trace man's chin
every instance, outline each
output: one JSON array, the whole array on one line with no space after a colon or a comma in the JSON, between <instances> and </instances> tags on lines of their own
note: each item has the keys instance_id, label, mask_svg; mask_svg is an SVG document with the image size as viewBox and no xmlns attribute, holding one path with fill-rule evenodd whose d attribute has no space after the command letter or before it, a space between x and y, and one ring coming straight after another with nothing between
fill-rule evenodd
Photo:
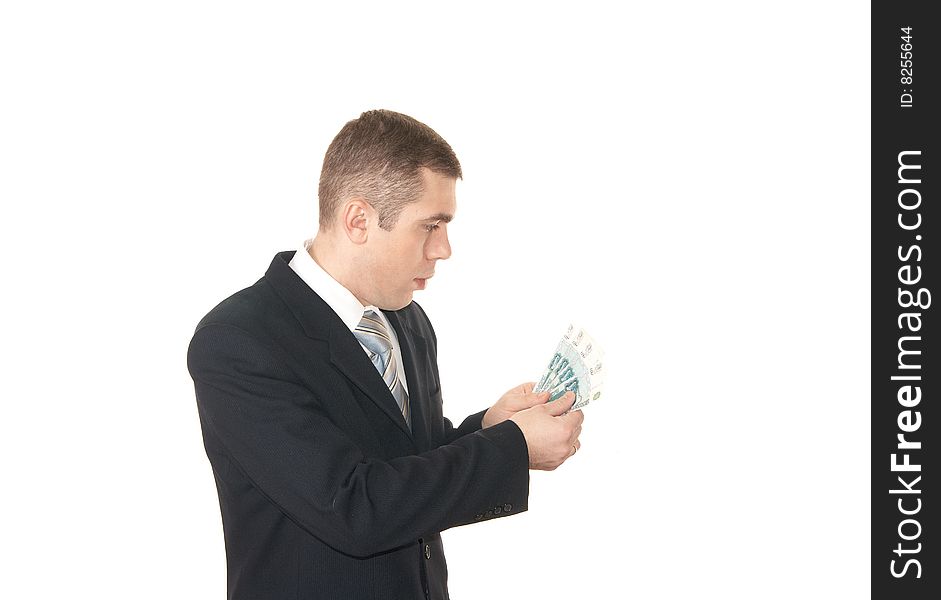
<instances>
[{"instance_id":1,"label":"man's chin","mask_svg":"<svg viewBox=\"0 0 941 600\"><path fill-rule=\"evenodd\" d=\"M377 305L380 309L390 311L397 311L402 309L408 306L412 301L412 295L410 292L406 298L401 298L393 301L385 302L384 305Z\"/></svg>"}]
</instances>

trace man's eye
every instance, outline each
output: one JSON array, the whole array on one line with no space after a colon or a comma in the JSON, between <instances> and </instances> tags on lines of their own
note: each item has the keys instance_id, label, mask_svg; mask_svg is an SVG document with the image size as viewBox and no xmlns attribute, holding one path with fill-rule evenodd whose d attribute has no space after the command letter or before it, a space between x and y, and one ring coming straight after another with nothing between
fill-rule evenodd
<instances>
[{"instance_id":1,"label":"man's eye","mask_svg":"<svg viewBox=\"0 0 941 600\"><path fill-rule=\"evenodd\" d=\"M427 232L431 232L438 229L439 228L439 224L437 221L436 223L424 225Z\"/></svg>"}]
</instances>

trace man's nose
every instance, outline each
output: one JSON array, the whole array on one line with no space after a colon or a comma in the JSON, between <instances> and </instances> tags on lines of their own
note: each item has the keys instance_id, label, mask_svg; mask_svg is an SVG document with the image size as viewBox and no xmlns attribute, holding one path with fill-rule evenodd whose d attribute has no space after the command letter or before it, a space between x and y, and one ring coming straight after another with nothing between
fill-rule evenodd
<instances>
[{"instance_id":1,"label":"man's nose","mask_svg":"<svg viewBox=\"0 0 941 600\"><path fill-rule=\"evenodd\" d=\"M447 232L446 227L442 227L442 230L439 235L433 237L429 250L429 254L428 258L431 260L443 260L449 258L451 255L451 248Z\"/></svg>"}]
</instances>

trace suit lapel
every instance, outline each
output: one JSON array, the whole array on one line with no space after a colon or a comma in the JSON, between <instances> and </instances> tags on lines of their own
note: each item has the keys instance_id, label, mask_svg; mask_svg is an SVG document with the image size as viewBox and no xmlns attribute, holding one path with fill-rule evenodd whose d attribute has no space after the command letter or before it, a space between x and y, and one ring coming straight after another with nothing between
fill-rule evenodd
<instances>
[{"instance_id":1,"label":"suit lapel","mask_svg":"<svg viewBox=\"0 0 941 600\"><path fill-rule=\"evenodd\" d=\"M330 362L371 400L411 438L412 434L393 396L381 376L352 333L338 316L288 265L295 251L277 253L265 275L266 279L289 308L300 323L307 337L326 341L329 347ZM411 417L415 419L415 410ZM410 372L406 366L406 373Z\"/></svg>"},{"instance_id":2,"label":"suit lapel","mask_svg":"<svg viewBox=\"0 0 941 600\"><path fill-rule=\"evenodd\" d=\"M382 378L376 367L368 357L353 334L343 325L343 329L335 328L331 333L329 344L332 364L343 373L387 414L405 433L411 437L411 433L403 415L394 397Z\"/></svg>"}]
</instances>

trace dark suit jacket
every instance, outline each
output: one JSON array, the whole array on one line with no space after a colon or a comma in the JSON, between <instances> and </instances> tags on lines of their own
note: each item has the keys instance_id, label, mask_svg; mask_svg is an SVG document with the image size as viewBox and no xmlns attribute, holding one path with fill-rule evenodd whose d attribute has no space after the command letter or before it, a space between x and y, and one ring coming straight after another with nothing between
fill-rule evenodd
<instances>
[{"instance_id":1,"label":"dark suit jacket","mask_svg":"<svg viewBox=\"0 0 941 600\"><path fill-rule=\"evenodd\" d=\"M220 500L228 566L228 595L230 599L335 598L344 600L447 598L447 570L439 533L443 529L527 510L529 479L527 446L519 428L511 421L481 430L482 412L467 418L457 429L443 416L434 333L425 312L414 302L399 311L385 313L398 335L407 377L413 422L411 431L377 370L345 324L288 266L294 252L278 253L261 280L221 302L201 320L189 347L188 366L194 382L205 447L212 466Z\"/></svg>"}]
</instances>

